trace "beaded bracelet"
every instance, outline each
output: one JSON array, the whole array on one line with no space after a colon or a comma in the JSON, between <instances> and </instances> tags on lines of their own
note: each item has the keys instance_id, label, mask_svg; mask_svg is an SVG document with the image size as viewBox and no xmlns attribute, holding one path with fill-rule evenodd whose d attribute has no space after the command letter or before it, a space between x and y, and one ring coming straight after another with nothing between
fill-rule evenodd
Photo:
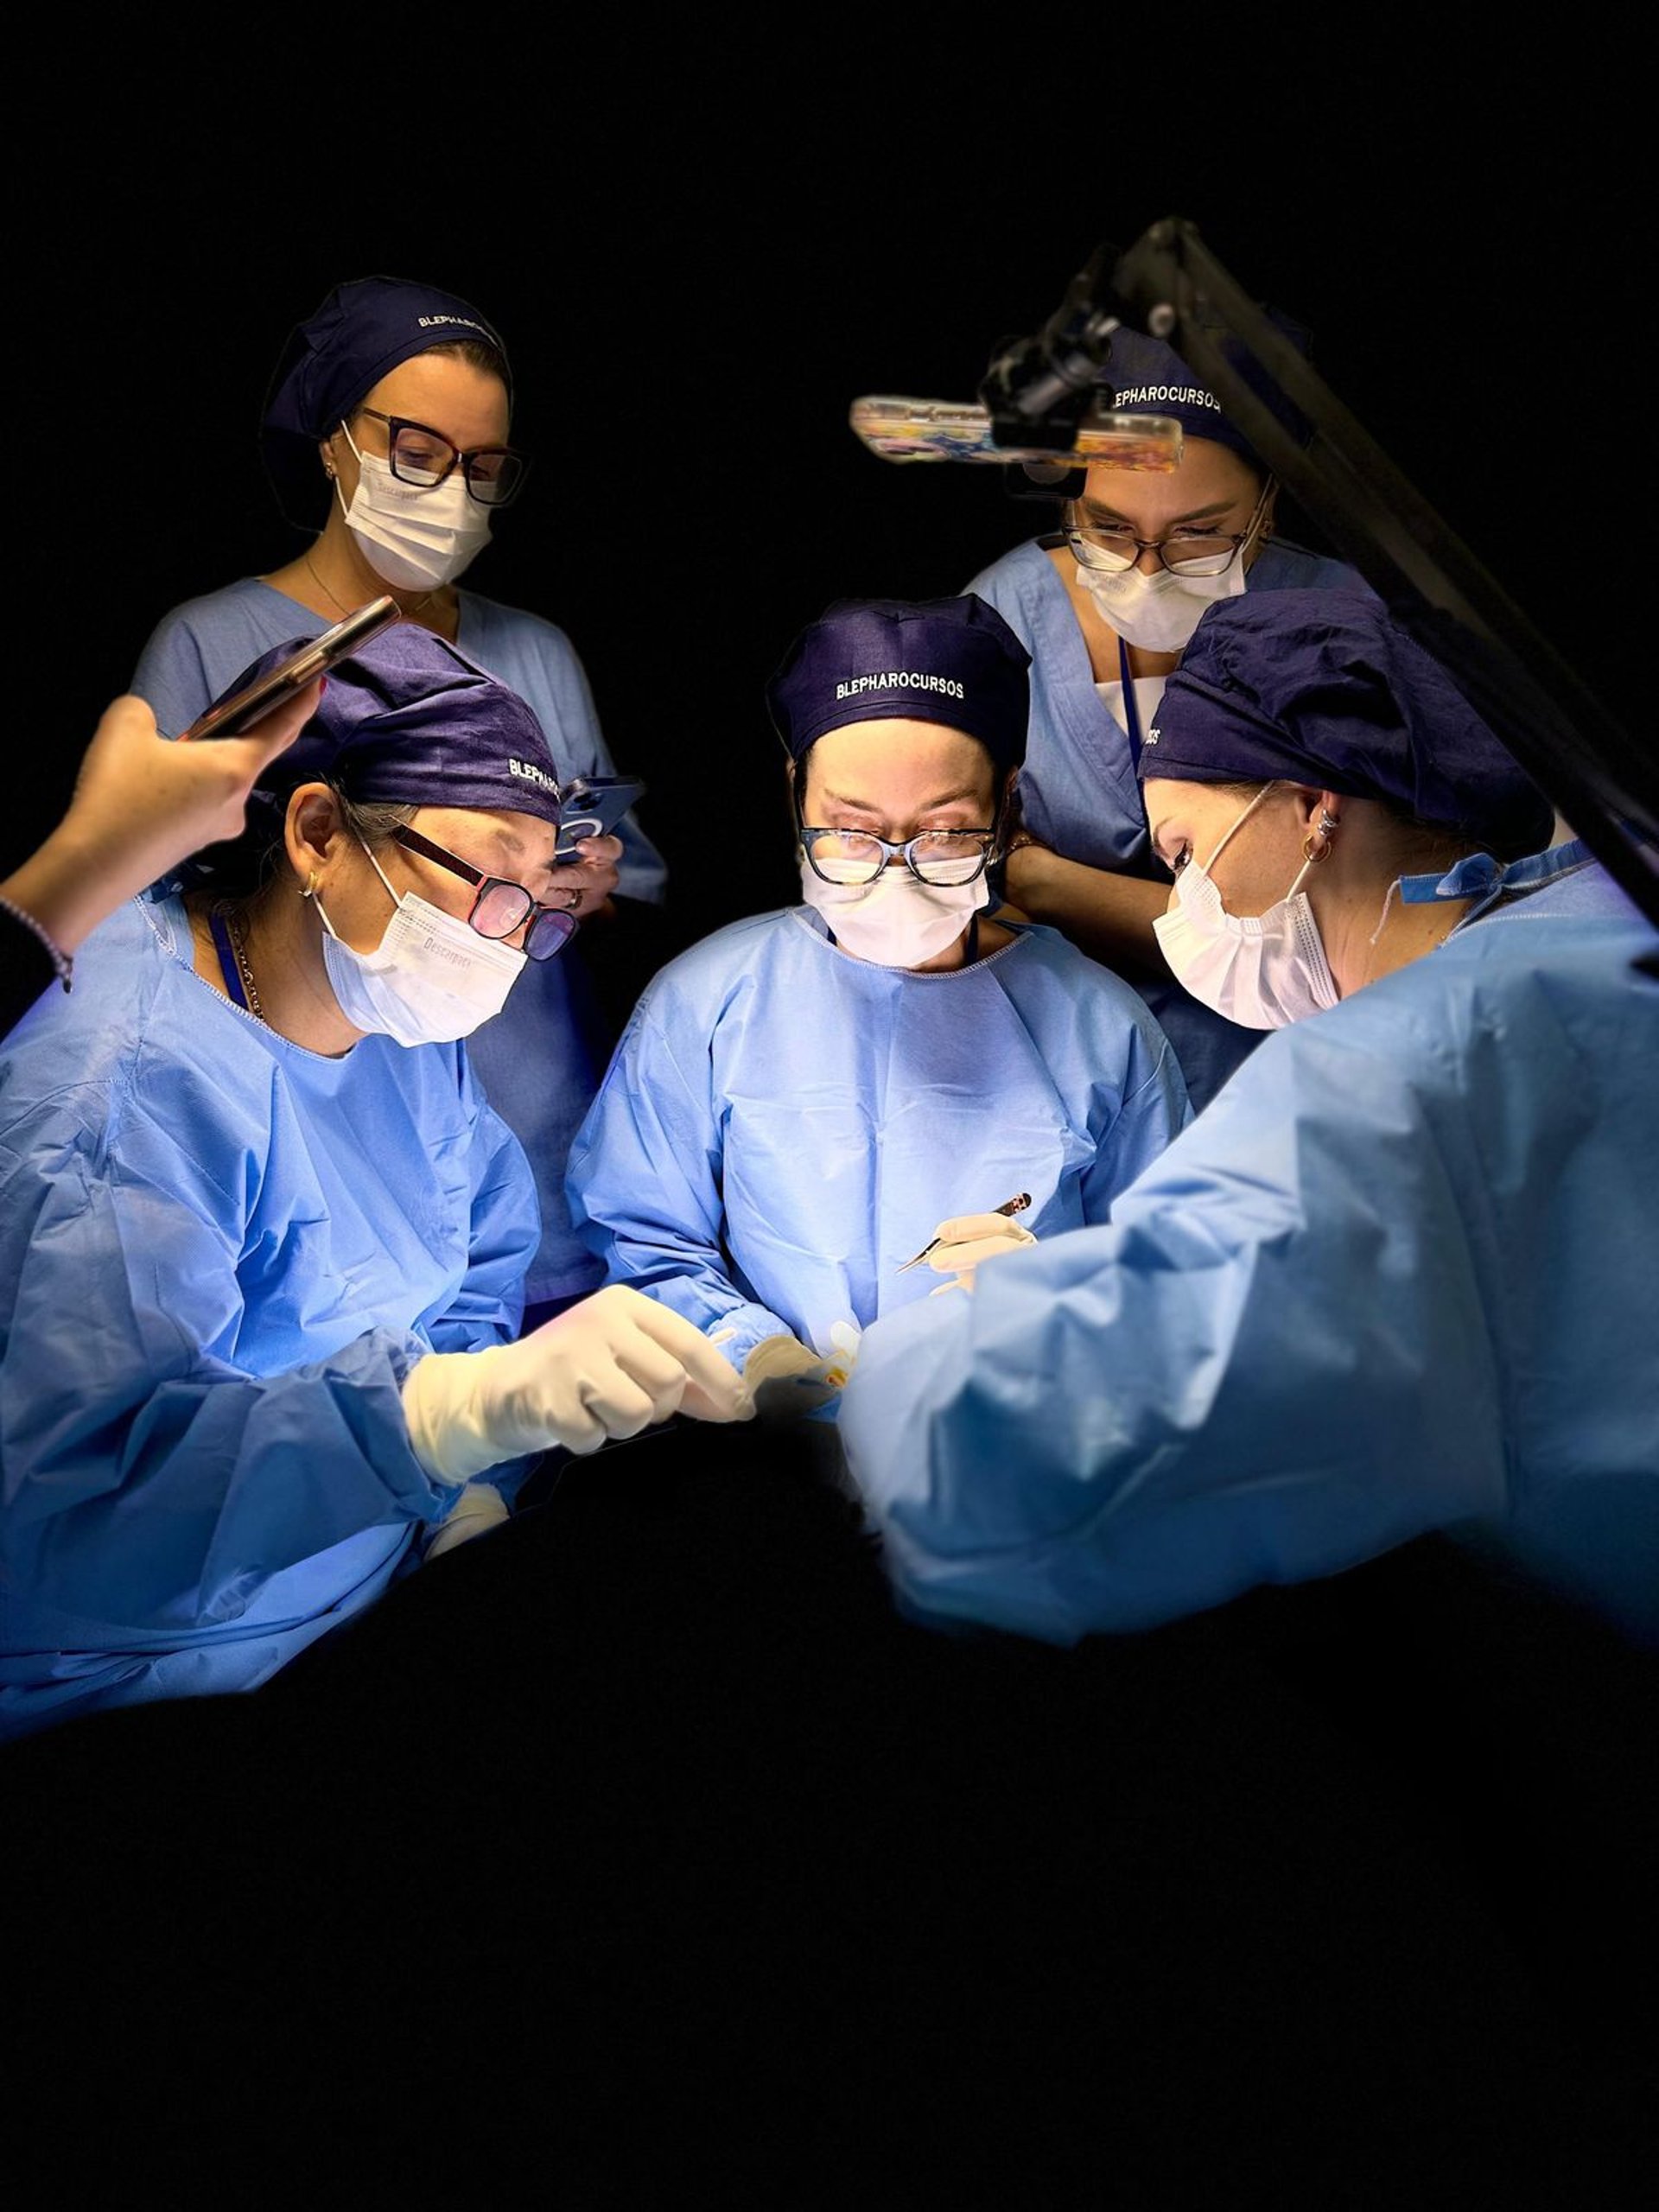
<instances>
[{"instance_id":1,"label":"beaded bracelet","mask_svg":"<svg viewBox=\"0 0 1659 2212\"><path fill-rule=\"evenodd\" d=\"M73 957L60 948L40 923L34 917L6 898L0 896L0 907L25 926L39 941L51 958L56 975L66 992L72 988Z\"/></svg>"}]
</instances>

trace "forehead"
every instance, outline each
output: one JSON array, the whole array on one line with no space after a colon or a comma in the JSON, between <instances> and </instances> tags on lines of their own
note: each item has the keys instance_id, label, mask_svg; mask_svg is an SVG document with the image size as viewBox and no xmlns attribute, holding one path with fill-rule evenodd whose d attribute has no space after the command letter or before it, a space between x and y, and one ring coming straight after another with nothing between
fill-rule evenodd
<instances>
[{"instance_id":1,"label":"forehead","mask_svg":"<svg viewBox=\"0 0 1659 2212\"><path fill-rule=\"evenodd\" d=\"M1211 785L1185 779L1147 777L1142 783L1142 798L1151 835L1155 843L1166 830L1183 832L1201 828L1217 816L1235 817L1239 810L1238 791L1232 785Z\"/></svg>"},{"instance_id":2,"label":"forehead","mask_svg":"<svg viewBox=\"0 0 1659 2212\"><path fill-rule=\"evenodd\" d=\"M552 824L538 817L516 811L423 806L417 810L412 823L424 836L487 871L518 878L531 869L550 870L557 836Z\"/></svg>"},{"instance_id":3,"label":"forehead","mask_svg":"<svg viewBox=\"0 0 1659 2212\"><path fill-rule=\"evenodd\" d=\"M876 804L895 804L956 790L992 792L995 772L988 753L977 739L944 725L920 719L882 718L844 726L828 732L816 741L805 757L809 789L830 785L843 798L865 798Z\"/></svg>"},{"instance_id":4,"label":"forehead","mask_svg":"<svg viewBox=\"0 0 1659 2212\"><path fill-rule=\"evenodd\" d=\"M502 441L506 435L510 410L505 385L499 376L449 355L427 353L412 357L380 378L360 403L387 413L422 422L467 445Z\"/></svg>"},{"instance_id":5,"label":"forehead","mask_svg":"<svg viewBox=\"0 0 1659 2212\"><path fill-rule=\"evenodd\" d=\"M1261 487L1255 471L1232 448L1214 440L1190 437L1185 440L1182 460L1172 472L1141 472L1094 463L1088 467L1083 499L1089 505L1134 518L1147 514L1181 513L1221 501L1253 503Z\"/></svg>"}]
</instances>

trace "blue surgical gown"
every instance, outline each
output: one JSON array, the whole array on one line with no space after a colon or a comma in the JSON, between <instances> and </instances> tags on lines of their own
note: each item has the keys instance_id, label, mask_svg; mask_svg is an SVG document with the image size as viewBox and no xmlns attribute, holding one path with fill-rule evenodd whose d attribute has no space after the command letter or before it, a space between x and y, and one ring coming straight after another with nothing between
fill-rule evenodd
<instances>
[{"instance_id":1,"label":"blue surgical gown","mask_svg":"<svg viewBox=\"0 0 1659 2212\"><path fill-rule=\"evenodd\" d=\"M543 1216L543 1237L526 1280L527 1302L568 1300L598 1286L596 1266L571 1233L563 1200L563 1176L569 1141L596 1088L604 1055L584 998L579 938L564 955L527 966L501 1013L468 1040L472 1065L492 1103L520 1139L531 1162ZM130 688L151 703L162 732L175 735L260 654L290 638L319 634L329 622L257 579L247 578L175 608L156 626L141 655ZM527 701L540 722L562 777L614 774L582 666L563 631L540 617L461 589L458 646ZM664 895L665 871L661 857L631 814L618 827L624 847L617 888L625 896L658 902Z\"/></svg>"},{"instance_id":2,"label":"blue surgical gown","mask_svg":"<svg viewBox=\"0 0 1659 2212\"><path fill-rule=\"evenodd\" d=\"M1098 693L1084 639L1061 575L1045 550L1030 540L988 565L966 588L996 607L1033 654L1028 745L1019 787L1023 821L1034 836L1061 856L1096 869L1149 880L1165 880L1153 855L1137 772L1125 730ZM1196 1113L1259 1043L1262 1033L1228 1021L1167 978L1139 985L1177 1052ZM1345 564L1277 538L1267 543L1247 573L1249 592L1330 586L1374 595L1357 571ZM1143 729L1155 711L1156 690L1137 688Z\"/></svg>"},{"instance_id":3,"label":"blue surgical gown","mask_svg":"<svg viewBox=\"0 0 1659 2212\"><path fill-rule=\"evenodd\" d=\"M949 1216L994 1209L1022 1191L1033 1200L1020 1219L1039 1237L1106 1217L1114 1197L1161 1153L1189 1114L1173 1053L1136 993L1046 927L1021 926L1001 950L958 970L914 973L863 962L834 946L817 914L802 906L730 924L669 963L643 993L572 1151L568 1185L573 1217L610 1274L673 1306L704 1331L734 1330L724 1352L738 1367L758 1341L785 1331L827 1356L836 1322L861 1328L940 1287L930 1268L897 1272Z\"/></svg>"},{"instance_id":4,"label":"blue surgical gown","mask_svg":"<svg viewBox=\"0 0 1659 2212\"><path fill-rule=\"evenodd\" d=\"M899 1593L918 1613L964 1618L1054 1641L1142 1627L1215 1605L1254 1586L1329 1575L1427 1530L1470 1525L1626 1628L1652 1632L1659 1596L1659 1404L1654 1321L1659 1308L1659 981L1651 969L1659 936L1578 843L1500 871L1482 855L1446 880L1440 896L1479 893L1483 901L1438 949L1325 1011L1274 1033L1114 1208L1110 1223L1000 1256L980 1268L971 1298L940 1300L884 1320L868 1333L841 1409L841 1436Z\"/></svg>"},{"instance_id":5,"label":"blue surgical gown","mask_svg":"<svg viewBox=\"0 0 1659 2212\"><path fill-rule=\"evenodd\" d=\"M188 922L177 900L126 906L91 937L77 957L73 992L48 992L0 1048L0 1734L102 1705L253 1687L315 1637L377 1598L455 1496L424 1474L408 1443L399 1390L410 1367L428 1351L475 1351L515 1334L538 1221L523 1149L476 1090L461 1046L403 1046L373 1035L336 1058L287 1042L221 996L192 970Z\"/></svg>"}]
</instances>

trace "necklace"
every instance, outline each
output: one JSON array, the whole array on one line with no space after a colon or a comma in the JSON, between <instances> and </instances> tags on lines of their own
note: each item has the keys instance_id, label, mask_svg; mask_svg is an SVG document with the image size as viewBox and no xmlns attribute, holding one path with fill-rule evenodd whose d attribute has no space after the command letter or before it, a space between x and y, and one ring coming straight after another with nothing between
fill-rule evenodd
<instances>
[{"instance_id":1,"label":"necklace","mask_svg":"<svg viewBox=\"0 0 1659 2212\"><path fill-rule=\"evenodd\" d=\"M304 564L320 588L341 614L351 614L354 610L346 606L333 591L317 569L308 549L303 556ZM438 588L435 587L422 596L420 600L399 610L405 618L417 611L424 608L434 597Z\"/></svg>"},{"instance_id":2,"label":"necklace","mask_svg":"<svg viewBox=\"0 0 1659 2212\"><path fill-rule=\"evenodd\" d=\"M228 932L249 1013L263 1023L265 1019L249 959L243 925L239 916L227 916Z\"/></svg>"}]
</instances>

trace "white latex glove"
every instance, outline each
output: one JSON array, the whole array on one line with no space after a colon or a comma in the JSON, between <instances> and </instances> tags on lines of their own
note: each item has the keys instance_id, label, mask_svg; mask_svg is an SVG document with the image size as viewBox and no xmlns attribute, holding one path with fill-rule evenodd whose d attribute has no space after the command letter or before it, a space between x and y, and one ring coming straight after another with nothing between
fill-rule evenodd
<instances>
[{"instance_id":1,"label":"white latex glove","mask_svg":"<svg viewBox=\"0 0 1659 2212\"><path fill-rule=\"evenodd\" d=\"M426 1546L423 1559L429 1562L452 1548L504 1523L510 1516L510 1510L495 1486L477 1481L467 1484Z\"/></svg>"},{"instance_id":2,"label":"white latex glove","mask_svg":"<svg viewBox=\"0 0 1659 2212\"><path fill-rule=\"evenodd\" d=\"M855 1366L861 1340L861 1331L857 1324L849 1320L834 1322L829 1332L832 1349L828 1362L828 1378L837 1388L843 1387Z\"/></svg>"},{"instance_id":3,"label":"white latex glove","mask_svg":"<svg viewBox=\"0 0 1659 2212\"><path fill-rule=\"evenodd\" d=\"M767 1419L786 1418L809 1411L833 1395L837 1385L830 1381L827 1363L790 1333L781 1332L760 1340L744 1358L742 1384L758 1414Z\"/></svg>"},{"instance_id":4,"label":"white latex glove","mask_svg":"<svg viewBox=\"0 0 1659 2212\"><path fill-rule=\"evenodd\" d=\"M1033 1235L1009 1217L992 1211L947 1218L934 1230L938 1242L925 1262L933 1270L951 1275L953 1280L938 1286L931 1294L936 1295L957 1287L972 1290L976 1268L989 1258L1037 1242Z\"/></svg>"},{"instance_id":5,"label":"white latex glove","mask_svg":"<svg viewBox=\"0 0 1659 2212\"><path fill-rule=\"evenodd\" d=\"M466 1353L429 1353L411 1369L401 1391L411 1446L428 1473L458 1484L505 1461L557 1446L587 1455L611 1438L626 1438L677 1412L717 1422L747 1418L752 1411L731 1363L683 1317L627 1286L612 1284L586 1298L514 1344Z\"/></svg>"}]
</instances>

